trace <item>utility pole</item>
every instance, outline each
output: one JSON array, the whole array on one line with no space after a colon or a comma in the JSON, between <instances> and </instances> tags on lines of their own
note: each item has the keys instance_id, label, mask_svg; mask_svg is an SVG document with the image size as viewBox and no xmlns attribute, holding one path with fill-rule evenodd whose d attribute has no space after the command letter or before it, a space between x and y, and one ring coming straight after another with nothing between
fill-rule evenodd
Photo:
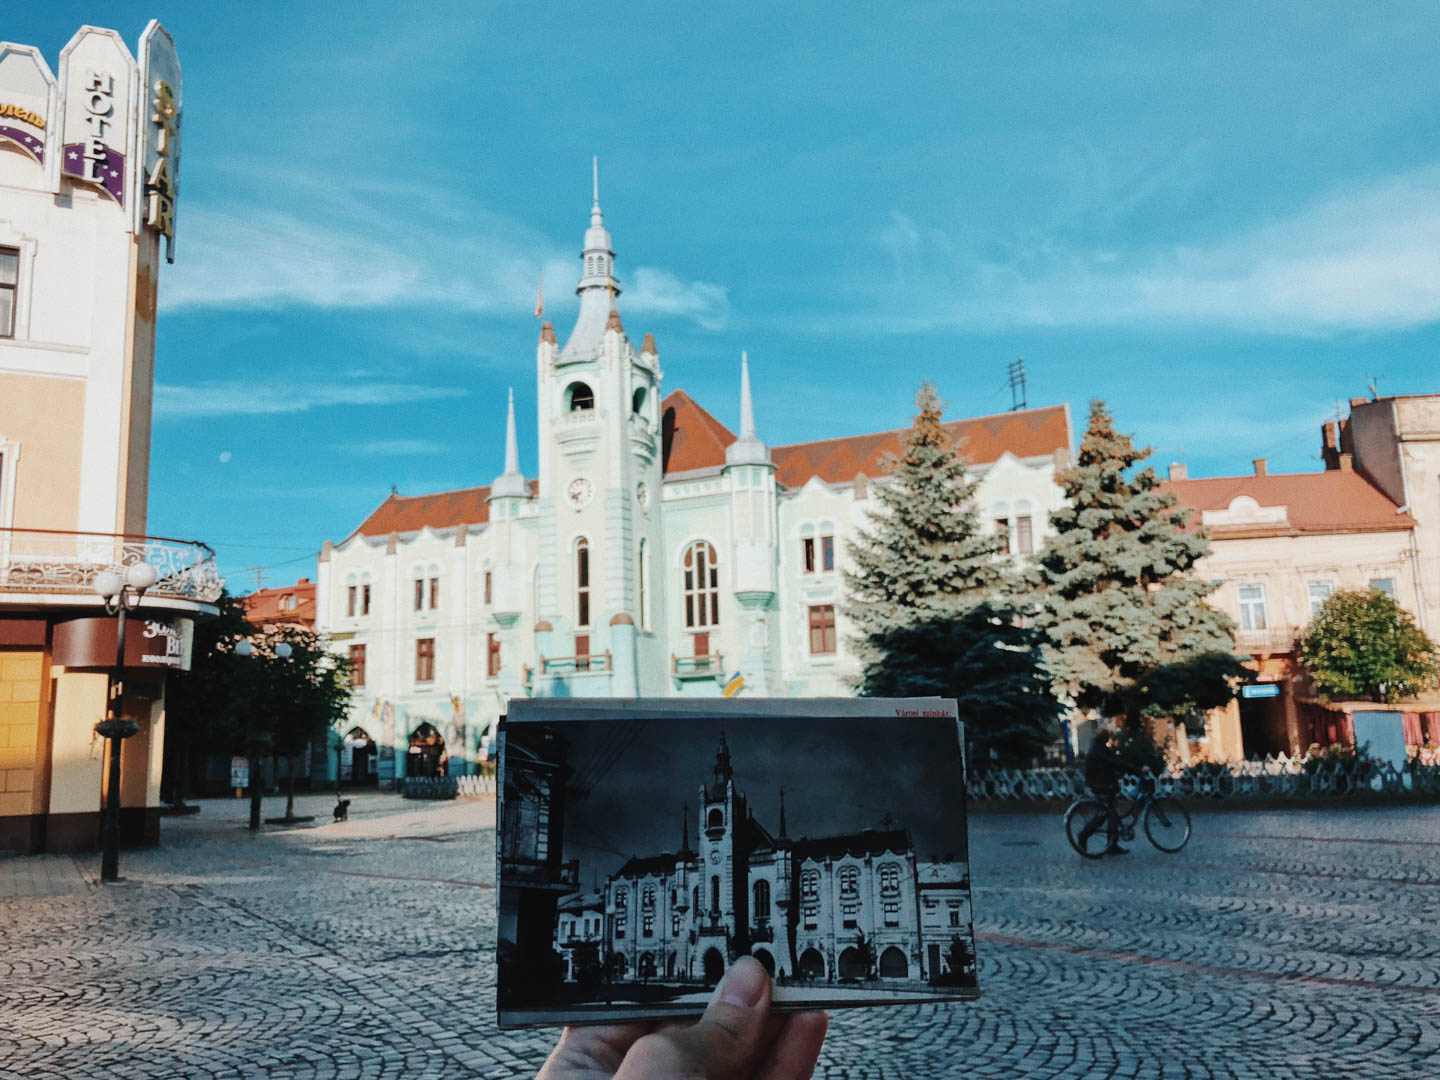
<instances>
[{"instance_id":1,"label":"utility pole","mask_svg":"<svg viewBox=\"0 0 1440 1080\"><path fill-rule=\"evenodd\" d=\"M1011 411L1017 411L1028 407L1026 377L1023 358L1018 358L1007 365L1008 384L1012 399Z\"/></svg>"}]
</instances>

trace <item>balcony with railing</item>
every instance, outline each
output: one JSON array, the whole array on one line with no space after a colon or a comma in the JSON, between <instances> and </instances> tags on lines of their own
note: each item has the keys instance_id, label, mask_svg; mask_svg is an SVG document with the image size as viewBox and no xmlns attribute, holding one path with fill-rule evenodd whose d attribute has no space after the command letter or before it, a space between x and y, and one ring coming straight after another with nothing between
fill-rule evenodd
<instances>
[{"instance_id":1,"label":"balcony with railing","mask_svg":"<svg viewBox=\"0 0 1440 1080\"><path fill-rule=\"evenodd\" d=\"M1254 654L1281 654L1293 651L1301 631L1299 627L1284 626L1259 629L1237 629L1236 634L1237 651Z\"/></svg>"},{"instance_id":2,"label":"balcony with railing","mask_svg":"<svg viewBox=\"0 0 1440 1080\"><path fill-rule=\"evenodd\" d=\"M540 675L549 677L593 674L610 674L613 670L613 662L611 652L560 657L540 657Z\"/></svg>"},{"instance_id":3,"label":"balcony with railing","mask_svg":"<svg viewBox=\"0 0 1440 1080\"><path fill-rule=\"evenodd\" d=\"M91 603L95 602L94 578L104 571L121 571L134 564L146 563L155 569L158 581L146 593L146 602L181 601L196 605L210 604L219 598L224 584L216 565L214 551L202 542L142 535L13 528L0 530L0 603Z\"/></svg>"},{"instance_id":4,"label":"balcony with railing","mask_svg":"<svg viewBox=\"0 0 1440 1080\"><path fill-rule=\"evenodd\" d=\"M672 676L677 679L708 678L723 678L723 656L719 653L685 656L672 655Z\"/></svg>"}]
</instances>

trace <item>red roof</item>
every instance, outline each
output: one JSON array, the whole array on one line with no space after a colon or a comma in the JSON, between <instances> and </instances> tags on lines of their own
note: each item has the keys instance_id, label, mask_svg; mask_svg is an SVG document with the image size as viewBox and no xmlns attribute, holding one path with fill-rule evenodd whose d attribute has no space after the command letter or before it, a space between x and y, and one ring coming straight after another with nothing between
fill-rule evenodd
<instances>
[{"instance_id":1,"label":"red roof","mask_svg":"<svg viewBox=\"0 0 1440 1080\"><path fill-rule=\"evenodd\" d=\"M262 626L267 624L288 623L314 627L316 607L315 603L316 585L307 578L301 578L292 585L260 589L242 598L241 602L251 623Z\"/></svg>"},{"instance_id":2,"label":"red roof","mask_svg":"<svg viewBox=\"0 0 1440 1080\"><path fill-rule=\"evenodd\" d=\"M1322 472L1299 474L1249 475L1169 481L1161 485L1184 505L1203 512L1225 510L1236 497L1248 496L1262 507L1286 506L1288 520L1285 524L1264 522L1206 525L1207 531L1214 537L1289 535L1296 533L1316 533L1405 530L1415 528L1414 519L1357 472L1347 469L1330 469Z\"/></svg>"},{"instance_id":3,"label":"red roof","mask_svg":"<svg viewBox=\"0 0 1440 1080\"><path fill-rule=\"evenodd\" d=\"M949 422L944 427L970 464L990 464L1007 451L1019 458L1046 456L1070 445L1068 413L1063 405ZM861 471L871 478L888 473L884 460L888 454L900 454L908 428L774 447L771 453L781 485L798 488L813 476L830 483L850 482ZM666 396L661 408L666 417L666 474L724 465L726 449L737 437L685 393L677 390ZM674 408L673 435L668 412Z\"/></svg>"},{"instance_id":4,"label":"red roof","mask_svg":"<svg viewBox=\"0 0 1440 1080\"><path fill-rule=\"evenodd\" d=\"M723 465L725 461L725 451L738 437L681 390L675 390L663 399L661 410L663 419L663 472L673 473Z\"/></svg>"},{"instance_id":5,"label":"red roof","mask_svg":"<svg viewBox=\"0 0 1440 1080\"><path fill-rule=\"evenodd\" d=\"M415 496L391 495L359 526L360 535L373 536L413 532L427 526L436 529L487 522L490 486L484 486ZM531 480L528 484L533 495L537 483Z\"/></svg>"}]
</instances>

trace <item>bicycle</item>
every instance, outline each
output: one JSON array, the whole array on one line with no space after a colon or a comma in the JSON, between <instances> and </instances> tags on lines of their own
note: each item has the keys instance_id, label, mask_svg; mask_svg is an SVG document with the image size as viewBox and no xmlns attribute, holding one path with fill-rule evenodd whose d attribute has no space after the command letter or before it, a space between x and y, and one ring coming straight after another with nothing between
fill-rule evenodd
<instances>
[{"instance_id":1,"label":"bicycle","mask_svg":"<svg viewBox=\"0 0 1440 1080\"><path fill-rule=\"evenodd\" d=\"M1190 814L1183 804L1171 796L1157 796L1152 780L1137 798L1126 801L1123 795L1117 797L1116 813L1120 824L1120 839L1134 840L1137 824L1143 823L1145 835L1156 849L1169 854L1178 853L1188 842L1192 829ZM1092 795L1079 798L1065 811L1066 838L1079 855L1093 859L1102 857L1109 845L1106 802Z\"/></svg>"}]
</instances>

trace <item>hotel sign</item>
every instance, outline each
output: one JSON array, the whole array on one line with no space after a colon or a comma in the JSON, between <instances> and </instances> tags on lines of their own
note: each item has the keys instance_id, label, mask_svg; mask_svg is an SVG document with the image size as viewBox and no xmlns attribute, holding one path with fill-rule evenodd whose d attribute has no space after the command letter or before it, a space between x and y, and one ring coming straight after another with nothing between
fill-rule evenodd
<instances>
[{"instance_id":1,"label":"hotel sign","mask_svg":"<svg viewBox=\"0 0 1440 1080\"><path fill-rule=\"evenodd\" d=\"M126 152L133 142L134 63L121 37L113 31L84 26L62 51L60 83L64 99L61 174L94 185L124 208L129 184L129 163Z\"/></svg>"},{"instance_id":2,"label":"hotel sign","mask_svg":"<svg viewBox=\"0 0 1440 1080\"><path fill-rule=\"evenodd\" d=\"M46 152L56 88L54 80L42 55L31 47L4 44L0 46L0 141L17 147L42 167L47 164Z\"/></svg>"},{"instance_id":3,"label":"hotel sign","mask_svg":"<svg viewBox=\"0 0 1440 1080\"><path fill-rule=\"evenodd\" d=\"M124 667L134 670L189 670L193 635L193 621L183 616L131 616L127 626ZM80 617L55 623L52 643L53 663L69 668L112 668L116 658L116 622L111 617Z\"/></svg>"},{"instance_id":4,"label":"hotel sign","mask_svg":"<svg viewBox=\"0 0 1440 1080\"><path fill-rule=\"evenodd\" d=\"M137 207L137 229L150 228L165 238L167 261L173 263L176 207L179 190L182 74L173 39L158 21L152 20L141 37L139 55L142 92L138 161L144 197Z\"/></svg>"}]
</instances>

